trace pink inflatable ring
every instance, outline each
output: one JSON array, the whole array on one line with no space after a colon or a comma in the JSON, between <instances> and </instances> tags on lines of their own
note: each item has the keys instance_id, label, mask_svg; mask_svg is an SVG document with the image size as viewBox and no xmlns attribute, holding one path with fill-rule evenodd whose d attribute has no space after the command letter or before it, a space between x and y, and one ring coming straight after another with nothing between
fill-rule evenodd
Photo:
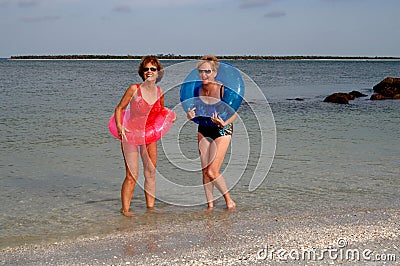
<instances>
[{"instance_id":1,"label":"pink inflatable ring","mask_svg":"<svg viewBox=\"0 0 400 266\"><path fill-rule=\"evenodd\" d=\"M134 119L130 119L130 113L129 109L123 110L121 120L122 118L122 124L125 129L125 134L127 139L123 141L135 145L142 145L147 144L158 141L160 139L169 131L173 122L176 118L176 114L171 110L167 108L163 107L161 110L151 117L148 116L146 121L137 121ZM109 131L113 136L121 141L121 139L118 135L118 131L115 122L114 113L109 120L108 125Z\"/></svg>"}]
</instances>

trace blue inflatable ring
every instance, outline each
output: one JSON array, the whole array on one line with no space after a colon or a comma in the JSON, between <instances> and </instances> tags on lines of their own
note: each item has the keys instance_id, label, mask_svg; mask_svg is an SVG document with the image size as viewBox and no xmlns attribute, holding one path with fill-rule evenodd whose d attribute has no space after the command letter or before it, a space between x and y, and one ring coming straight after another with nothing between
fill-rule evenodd
<instances>
[{"instance_id":1,"label":"blue inflatable ring","mask_svg":"<svg viewBox=\"0 0 400 266\"><path fill-rule=\"evenodd\" d=\"M221 62L215 80L223 84L224 86L224 93L221 101L216 104L210 105L204 103L199 96L199 90L202 86L202 82L200 79L197 69L193 69L186 77L183 82L180 89L180 100L185 113L189 108L192 109L196 106L196 117L192 120L200 125L211 126L216 126L210 119L212 113L217 112L224 121L228 119L237 111L243 100L245 89L243 80L239 70L229 64Z\"/></svg>"}]
</instances>

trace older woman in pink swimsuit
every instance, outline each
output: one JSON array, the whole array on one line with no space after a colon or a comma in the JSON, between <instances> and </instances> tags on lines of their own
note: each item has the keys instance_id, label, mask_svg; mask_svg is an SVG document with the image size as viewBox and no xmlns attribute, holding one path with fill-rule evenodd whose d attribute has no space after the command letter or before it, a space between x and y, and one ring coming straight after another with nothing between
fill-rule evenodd
<instances>
[{"instance_id":1,"label":"older woman in pink swimsuit","mask_svg":"<svg viewBox=\"0 0 400 266\"><path fill-rule=\"evenodd\" d=\"M140 154L143 164L145 181L144 184L144 190L147 208L152 209L154 208L156 189L156 174L157 152L157 146L156 141L146 139L141 145L137 145L129 144L126 136L130 133L131 127L128 129L123 125L122 112L130 103L130 124L136 129L145 130L150 127L154 117L163 110L164 104L164 99L162 89L155 84L162 78L163 72L163 68L158 59L154 56L147 56L142 59L138 69L138 72L144 83L131 85L126 91L116 108L114 114L118 135L122 141L121 147L123 152L126 172L126 176L122 185L121 194L122 207L120 212L125 216L132 216L133 214L130 210L130 206L138 176L138 159Z\"/></svg>"}]
</instances>

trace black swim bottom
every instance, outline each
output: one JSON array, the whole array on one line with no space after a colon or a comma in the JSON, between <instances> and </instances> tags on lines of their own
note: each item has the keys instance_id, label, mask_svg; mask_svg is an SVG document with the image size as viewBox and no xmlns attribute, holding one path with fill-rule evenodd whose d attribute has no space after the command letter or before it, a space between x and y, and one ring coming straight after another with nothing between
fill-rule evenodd
<instances>
[{"instance_id":1,"label":"black swim bottom","mask_svg":"<svg viewBox=\"0 0 400 266\"><path fill-rule=\"evenodd\" d=\"M213 140L217 139L219 137L224 136L228 136L232 135L233 131L233 125L232 123L222 128L217 126L209 126L199 125L198 128L198 132L202 134L204 137L209 138Z\"/></svg>"}]
</instances>

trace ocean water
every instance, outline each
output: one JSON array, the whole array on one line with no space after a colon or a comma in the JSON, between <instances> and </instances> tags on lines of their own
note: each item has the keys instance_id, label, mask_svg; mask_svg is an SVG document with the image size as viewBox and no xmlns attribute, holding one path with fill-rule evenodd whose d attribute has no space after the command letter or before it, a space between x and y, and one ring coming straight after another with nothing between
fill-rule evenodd
<instances>
[{"instance_id":1,"label":"ocean water","mask_svg":"<svg viewBox=\"0 0 400 266\"><path fill-rule=\"evenodd\" d=\"M171 131L159 144L157 214L146 213L143 191L137 186L131 209L138 214L134 219L120 216L120 189L125 174L119 142L108 132L107 122L128 85L141 81L135 71L139 62L134 60L84 61L32 60L16 61L1 59L0 64L0 188L0 248L35 243L44 243L92 236L124 230L139 230L150 221L168 225L178 218L183 222L201 218L204 202L196 143L196 126L187 122L179 105L179 86L192 62L162 61L166 69L165 78L160 84L166 92L166 105L177 111L178 119ZM261 215L268 217L329 214L354 211L399 208L400 174L399 146L400 114L400 101L369 101L373 86L388 76L400 77L400 61L344 61L339 60L281 61L243 61L228 61L242 71L247 83L245 101L239 110L240 119L235 123L235 133L223 169L233 198L237 204L237 213L243 217ZM323 99L333 92L347 92L357 90L369 96L354 100L348 105L324 104ZM219 198L214 215L225 215L224 202ZM263 182L254 191L250 186L251 181ZM294 98L305 99L298 102Z\"/></svg>"}]
</instances>

